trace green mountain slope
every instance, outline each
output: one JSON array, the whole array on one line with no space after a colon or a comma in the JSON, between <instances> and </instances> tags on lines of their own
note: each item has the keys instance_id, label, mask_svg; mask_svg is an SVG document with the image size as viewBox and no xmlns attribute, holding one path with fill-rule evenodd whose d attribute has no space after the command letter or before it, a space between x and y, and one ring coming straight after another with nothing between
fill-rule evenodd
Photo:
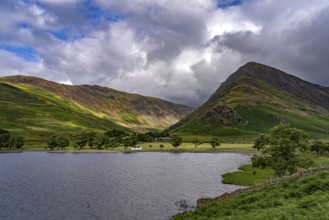
<instances>
[{"instance_id":1,"label":"green mountain slope","mask_svg":"<svg viewBox=\"0 0 329 220\"><path fill-rule=\"evenodd\" d=\"M0 120L1 128L6 129L32 139L42 138L44 134L54 132L58 133L77 132L81 130L91 130L102 131L115 128L125 130L140 131L161 130L171 125L189 113L192 109L189 107L173 103L160 99L122 92L103 87L86 85L76 86L64 85L45 80L39 78L23 76L0 77Z\"/></svg>"},{"instance_id":2,"label":"green mountain slope","mask_svg":"<svg viewBox=\"0 0 329 220\"><path fill-rule=\"evenodd\" d=\"M177 123L169 128L168 131L184 135L195 134L227 136L233 138L253 138L261 132L266 132L276 124L280 122L289 122L291 125L305 130L315 137L320 138L329 138L329 88L310 83L271 67L252 62L245 65L240 68L228 78L208 100L207 102Z\"/></svg>"}]
</instances>

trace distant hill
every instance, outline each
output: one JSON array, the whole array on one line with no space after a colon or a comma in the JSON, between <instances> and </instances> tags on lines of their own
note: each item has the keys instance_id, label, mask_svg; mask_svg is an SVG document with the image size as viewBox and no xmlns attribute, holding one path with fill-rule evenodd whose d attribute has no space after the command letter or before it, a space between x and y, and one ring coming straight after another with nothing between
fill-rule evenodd
<instances>
[{"instance_id":1,"label":"distant hill","mask_svg":"<svg viewBox=\"0 0 329 220\"><path fill-rule=\"evenodd\" d=\"M303 80L271 67L253 62L250 62L240 68L221 84L217 91L200 107L174 125L170 127L167 131L180 134L211 135L219 135L234 138L254 137L262 132L266 132L277 123L282 122L287 122L294 126L305 130L315 137L322 138L329 138L329 88L307 82Z\"/></svg>"},{"instance_id":2,"label":"distant hill","mask_svg":"<svg viewBox=\"0 0 329 220\"><path fill-rule=\"evenodd\" d=\"M75 86L59 84L39 78L27 76L10 76L8 77L0 77L0 122L1 128L22 134L30 138L42 138L44 134L55 132L76 132L82 130L91 130L102 131L115 128L124 130L137 131L148 131L161 130L173 124L186 115L191 112L192 108L186 106L155 98L132 94L94 85L79 85Z\"/></svg>"}]
</instances>

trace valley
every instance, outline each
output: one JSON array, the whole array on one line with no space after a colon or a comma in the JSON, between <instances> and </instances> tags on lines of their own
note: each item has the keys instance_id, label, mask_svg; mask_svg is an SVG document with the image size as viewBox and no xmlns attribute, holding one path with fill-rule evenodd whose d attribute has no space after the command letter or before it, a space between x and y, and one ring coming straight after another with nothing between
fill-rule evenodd
<instances>
[{"instance_id":1,"label":"valley","mask_svg":"<svg viewBox=\"0 0 329 220\"><path fill-rule=\"evenodd\" d=\"M86 85L74 86L64 85L33 77L22 76L0 77L0 120L1 124L0 141L0 151L6 159L9 152L29 151L37 155L45 151L68 156L101 153L109 153L113 158L119 153L130 155L135 159L142 155L165 155L169 154L186 156L193 152L198 158L202 155L217 154L225 158L226 153L244 156L245 161L238 171L222 173L222 183L247 186L256 186L272 179L276 181L277 167L254 167L250 164L250 155L255 154L251 159L254 166L254 156L263 154L267 158L266 149L275 146L283 147L275 141L262 143L263 151L257 151L255 147L260 134L270 132L274 129L288 129L287 133L277 137L278 142L283 137L283 142L292 147L295 139L301 141L296 143L296 147L305 146L308 158L317 163L304 164L307 168L322 169L329 165L328 153L329 127L329 88L310 83L271 67L252 62L243 66L230 76L206 102L195 110L186 106L155 98L122 92L103 87ZM173 219L181 219L228 218L241 219L245 218L262 219L274 211L278 213L277 217L291 215L284 207L290 207L300 218L305 208L310 211L307 215L317 216L316 212L322 212L327 197L318 195L326 191L328 171L324 171L303 179L294 179L281 182L260 189L240 193L222 201L207 199L207 204L201 207L178 210L195 210L184 214L174 216ZM278 199L270 199L262 196L276 194L284 187L286 194L278 194ZM261 202L249 204L244 203L255 198ZM296 166L294 172L304 172L304 168ZM319 189L312 185L314 181L320 183ZM238 204L232 209L226 209L232 203ZM290 155L303 155L298 150ZM263 206L263 198L267 199L267 207ZM293 193L301 195L296 199ZM310 200L314 201L315 206L309 203ZM296 132L291 137L289 132ZM253 214L248 213L253 209Z\"/></svg>"}]
</instances>

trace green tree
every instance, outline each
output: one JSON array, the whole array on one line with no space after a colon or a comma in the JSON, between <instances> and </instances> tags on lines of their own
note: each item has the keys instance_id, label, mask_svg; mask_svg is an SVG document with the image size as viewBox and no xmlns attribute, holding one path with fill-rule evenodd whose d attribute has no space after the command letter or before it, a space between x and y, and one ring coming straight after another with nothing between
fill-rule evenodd
<instances>
[{"instance_id":1,"label":"green tree","mask_svg":"<svg viewBox=\"0 0 329 220\"><path fill-rule=\"evenodd\" d=\"M69 140L64 137L58 137L56 141L57 141L57 147L62 150L66 147L69 146L70 143Z\"/></svg>"},{"instance_id":2,"label":"green tree","mask_svg":"<svg viewBox=\"0 0 329 220\"><path fill-rule=\"evenodd\" d=\"M326 145L325 148L325 152L329 152L329 143L324 144Z\"/></svg>"},{"instance_id":3,"label":"green tree","mask_svg":"<svg viewBox=\"0 0 329 220\"><path fill-rule=\"evenodd\" d=\"M50 148L52 150L57 147L58 147L57 137L54 135L52 135L47 141L47 148Z\"/></svg>"},{"instance_id":4,"label":"green tree","mask_svg":"<svg viewBox=\"0 0 329 220\"><path fill-rule=\"evenodd\" d=\"M192 141L193 145L194 144L196 150L197 146L198 146L202 144L203 143L199 142L198 138L194 138Z\"/></svg>"},{"instance_id":5,"label":"green tree","mask_svg":"<svg viewBox=\"0 0 329 220\"><path fill-rule=\"evenodd\" d=\"M109 137L108 144L104 146L107 147L105 148L110 147L112 149L118 147L120 143L119 139L115 137L111 137L110 139Z\"/></svg>"},{"instance_id":6,"label":"green tree","mask_svg":"<svg viewBox=\"0 0 329 220\"><path fill-rule=\"evenodd\" d=\"M87 135L88 140L87 143L90 149L92 149L95 145L95 141L96 133L94 132L88 132Z\"/></svg>"},{"instance_id":7,"label":"green tree","mask_svg":"<svg viewBox=\"0 0 329 220\"><path fill-rule=\"evenodd\" d=\"M122 143L123 138L127 136L129 136L129 134L127 132L119 130L113 129L111 130L110 130L106 132L105 131L105 136L106 134L109 138L114 137L118 139L119 143Z\"/></svg>"},{"instance_id":8,"label":"green tree","mask_svg":"<svg viewBox=\"0 0 329 220\"><path fill-rule=\"evenodd\" d=\"M84 149L82 148L87 144L89 139L88 134L83 132L83 133L78 134L73 137L73 141L75 149L76 147L79 148L80 150Z\"/></svg>"},{"instance_id":9,"label":"green tree","mask_svg":"<svg viewBox=\"0 0 329 220\"><path fill-rule=\"evenodd\" d=\"M23 138L19 136L20 137L13 137L11 141L12 142L12 146L16 149L21 149L24 145L24 140Z\"/></svg>"},{"instance_id":10,"label":"green tree","mask_svg":"<svg viewBox=\"0 0 329 220\"><path fill-rule=\"evenodd\" d=\"M5 134L1 134L0 137L0 151L3 148L11 148L11 138L12 138L10 134L8 133L3 133Z\"/></svg>"},{"instance_id":11,"label":"green tree","mask_svg":"<svg viewBox=\"0 0 329 220\"><path fill-rule=\"evenodd\" d=\"M210 146L211 145L213 149L217 146L220 146L220 143L218 138L217 137L213 137L210 142Z\"/></svg>"},{"instance_id":12,"label":"green tree","mask_svg":"<svg viewBox=\"0 0 329 220\"><path fill-rule=\"evenodd\" d=\"M311 146L311 151L318 153L316 154L321 154L321 155L327 151L327 145L325 144L321 141L318 141L314 142Z\"/></svg>"},{"instance_id":13,"label":"green tree","mask_svg":"<svg viewBox=\"0 0 329 220\"><path fill-rule=\"evenodd\" d=\"M8 134L10 133L6 130L2 129L0 129L0 135L7 134Z\"/></svg>"},{"instance_id":14,"label":"green tree","mask_svg":"<svg viewBox=\"0 0 329 220\"><path fill-rule=\"evenodd\" d=\"M147 133L143 134L137 134L137 138L139 142L152 142L153 140L153 138Z\"/></svg>"},{"instance_id":15,"label":"green tree","mask_svg":"<svg viewBox=\"0 0 329 220\"><path fill-rule=\"evenodd\" d=\"M129 147L135 146L138 142L138 141L135 135L129 135L131 136L127 136L123 138L123 142L124 148L125 150L128 146Z\"/></svg>"},{"instance_id":16,"label":"green tree","mask_svg":"<svg viewBox=\"0 0 329 220\"><path fill-rule=\"evenodd\" d=\"M290 127L290 125L284 124L280 124L272 128L267 137L266 143L268 143L268 145L261 147L261 155L254 155L252 159L252 163L254 167L259 167L263 168L266 167L272 168L275 172L277 176L289 175L297 172L299 168L307 168L312 165L312 161L309 156L310 150L310 146L308 141L310 137L304 131L294 128Z\"/></svg>"},{"instance_id":17,"label":"green tree","mask_svg":"<svg viewBox=\"0 0 329 220\"><path fill-rule=\"evenodd\" d=\"M1 129L0 130L0 151L3 148L8 148L6 149L12 150L13 148L18 149L22 148L23 144L24 146L24 141L22 137L12 137L10 133L8 131Z\"/></svg>"},{"instance_id":18,"label":"green tree","mask_svg":"<svg viewBox=\"0 0 329 220\"><path fill-rule=\"evenodd\" d=\"M105 135L101 135L100 134L96 135L94 140L94 144L98 150L101 150L103 146L108 145L109 141L109 137Z\"/></svg>"},{"instance_id":19,"label":"green tree","mask_svg":"<svg viewBox=\"0 0 329 220\"><path fill-rule=\"evenodd\" d=\"M161 151L164 147L164 146L165 145L161 144L159 146Z\"/></svg>"},{"instance_id":20,"label":"green tree","mask_svg":"<svg viewBox=\"0 0 329 220\"><path fill-rule=\"evenodd\" d=\"M182 142L182 138L177 135L175 135L171 138L170 142L175 149L177 150L177 146L178 148L180 146Z\"/></svg>"},{"instance_id":21,"label":"green tree","mask_svg":"<svg viewBox=\"0 0 329 220\"><path fill-rule=\"evenodd\" d=\"M254 144L253 147L255 150L256 148L258 152L259 151L265 147L267 144L268 146L268 139L269 139L267 134L261 134L259 138L256 139Z\"/></svg>"}]
</instances>

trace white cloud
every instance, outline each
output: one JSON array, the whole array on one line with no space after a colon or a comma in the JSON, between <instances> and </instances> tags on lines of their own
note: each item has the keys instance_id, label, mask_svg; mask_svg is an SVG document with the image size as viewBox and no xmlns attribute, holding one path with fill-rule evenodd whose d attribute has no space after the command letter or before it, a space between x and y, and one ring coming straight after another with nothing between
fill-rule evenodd
<instances>
[{"instance_id":1,"label":"white cloud","mask_svg":"<svg viewBox=\"0 0 329 220\"><path fill-rule=\"evenodd\" d=\"M167 0L137 0L133 1L123 0L95 0L90 2L97 4L104 12L122 16L117 22L108 21L103 17L95 24L83 14L89 8L83 8L82 1L42 0L46 7L33 3L20 2L16 4L9 4L0 3L0 24L2 28L0 42L33 47L37 50L40 60L33 63L16 57L8 52L0 51L1 75L16 74L30 74L61 82L77 84L99 84L117 89L158 97L196 106L206 100L228 76L240 66L249 61L261 62L277 67L313 82L329 85L327 59L329 55L327 43L329 32L325 25L329 22L329 2L325 0L292 0L288 2L281 0L261 0L245 1L240 5L223 9L216 8L216 0L181 0L177 1ZM66 41L60 40L49 34L49 30L61 30L65 29L80 36ZM18 26L21 22L29 24L28 26Z\"/></svg>"},{"instance_id":2,"label":"white cloud","mask_svg":"<svg viewBox=\"0 0 329 220\"><path fill-rule=\"evenodd\" d=\"M59 82L59 83L69 85L73 85L72 81L69 79L68 80L60 81Z\"/></svg>"},{"instance_id":3,"label":"white cloud","mask_svg":"<svg viewBox=\"0 0 329 220\"><path fill-rule=\"evenodd\" d=\"M48 12L44 9L34 4L28 7L28 11L35 17L37 25L43 27L48 25L46 24L49 24L56 23L57 19L52 13Z\"/></svg>"}]
</instances>

